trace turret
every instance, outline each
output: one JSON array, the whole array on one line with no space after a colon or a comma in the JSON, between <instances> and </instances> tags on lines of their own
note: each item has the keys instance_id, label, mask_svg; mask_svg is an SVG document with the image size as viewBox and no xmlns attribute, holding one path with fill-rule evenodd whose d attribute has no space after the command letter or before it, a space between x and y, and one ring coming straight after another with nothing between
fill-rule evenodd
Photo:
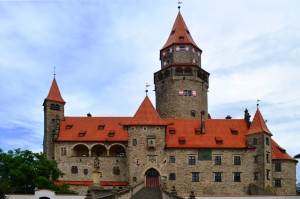
<instances>
[{"instance_id":1,"label":"turret","mask_svg":"<svg viewBox=\"0 0 300 199\"><path fill-rule=\"evenodd\" d=\"M44 108L44 136L43 147L43 151L47 159L54 159L55 157L54 146L54 142L58 137L60 120L64 118L64 108L65 102L62 97L59 90L55 77L54 77L50 90L47 97L45 99L43 104Z\"/></svg>"},{"instance_id":2,"label":"turret","mask_svg":"<svg viewBox=\"0 0 300 199\"><path fill-rule=\"evenodd\" d=\"M209 85L209 73L202 69L201 62L201 57L202 51L194 41L189 30L186 25L180 12L179 12L167 41L160 51L161 69L154 74L154 78L156 97L156 109L162 118L201 118L201 114L206 119L208 114L207 93Z\"/></svg>"}]
</instances>

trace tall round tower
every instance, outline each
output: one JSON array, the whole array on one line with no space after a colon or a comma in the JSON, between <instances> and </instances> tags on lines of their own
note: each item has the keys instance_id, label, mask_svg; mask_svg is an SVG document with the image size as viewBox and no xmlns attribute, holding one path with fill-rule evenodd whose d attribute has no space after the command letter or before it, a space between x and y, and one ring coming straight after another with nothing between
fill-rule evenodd
<instances>
[{"instance_id":1,"label":"tall round tower","mask_svg":"<svg viewBox=\"0 0 300 199\"><path fill-rule=\"evenodd\" d=\"M168 39L166 43L160 51L161 69L154 74L154 79L156 98L156 109L162 118L199 118L206 119L208 114L207 93L209 85L209 73L201 68L201 58L202 50L197 46L192 37L190 32L187 27L179 10L179 12L176 19Z\"/></svg>"}]
</instances>

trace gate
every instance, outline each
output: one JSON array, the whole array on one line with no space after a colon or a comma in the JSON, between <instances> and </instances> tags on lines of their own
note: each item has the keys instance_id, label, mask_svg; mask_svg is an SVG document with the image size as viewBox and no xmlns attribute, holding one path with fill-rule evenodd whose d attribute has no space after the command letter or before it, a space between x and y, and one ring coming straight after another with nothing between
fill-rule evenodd
<instances>
[{"instance_id":1,"label":"gate","mask_svg":"<svg viewBox=\"0 0 300 199\"><path fill-rule=\"evenodd\" d=\"M145 175L146 177L146 187L159 187L159 174L157 170L153 169L149 169L146 173Z\"/></svg>"}]
</instances>

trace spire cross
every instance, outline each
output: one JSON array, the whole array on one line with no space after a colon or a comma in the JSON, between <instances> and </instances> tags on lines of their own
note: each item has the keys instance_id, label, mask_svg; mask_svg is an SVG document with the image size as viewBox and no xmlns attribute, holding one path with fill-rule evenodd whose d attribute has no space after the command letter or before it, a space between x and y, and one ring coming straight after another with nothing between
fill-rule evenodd
<instances>
[{"instance_id":1,"label":"spire cross","mask_svg":"<svg viewBox=\"0 0 300 199\"><path fill-rule=\"evenodd\" d=\"M146 91L146 97L148 92L148 91L147 87L151 87L150 86L147 82L146 84L146 88L145 93Z\"/></svg>"}]
</instances>

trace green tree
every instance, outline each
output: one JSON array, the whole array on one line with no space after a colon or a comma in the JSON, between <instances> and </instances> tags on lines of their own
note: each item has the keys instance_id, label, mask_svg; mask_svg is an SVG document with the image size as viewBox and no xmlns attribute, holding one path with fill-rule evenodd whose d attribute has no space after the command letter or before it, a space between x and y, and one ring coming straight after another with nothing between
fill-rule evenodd
<instances>
[{"instance_id":1,"label":"green tree","mask_svg":"<svg viewBox=\"0 0 300 199\"><path fill-rule=\"evenodd\" d=\"M47 160L42 153L34 153L28 150L21 151L20 149L10 150L5 154L1 148L0 151L0 197L4 198L4 193L25 194L32 194L37 189L49 189L61 194L65 193L72 194L76 193L70 190L68 185L57 186L54 182L64 175L58 168L56 162L53 160Z\"/></svg>"}]
</instances>

